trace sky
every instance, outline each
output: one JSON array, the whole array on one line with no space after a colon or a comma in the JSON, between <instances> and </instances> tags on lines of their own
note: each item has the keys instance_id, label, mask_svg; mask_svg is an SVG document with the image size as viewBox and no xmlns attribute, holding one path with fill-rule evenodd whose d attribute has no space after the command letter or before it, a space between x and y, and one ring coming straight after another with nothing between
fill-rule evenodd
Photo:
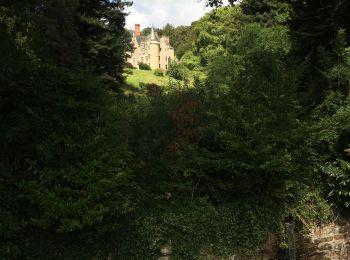
<instances>
[{"instance_id":1,"label":"sky","mask_svg":"<svg viewBox=\"0 0 350 260\"><path fill-rule=\"evenodd\" d=\"M205 0L134 0L133 6L127 9L126 12L130 13L126 20L126 29L134 29L134 24L138 23L141 24L141 29L152 26L152 25L157 28L161 28L168 23L169 23L175 26L184 25L190 25L192 22L197 20L210 10L209 8L205 8Z\"/></svg>"}]
</instances>

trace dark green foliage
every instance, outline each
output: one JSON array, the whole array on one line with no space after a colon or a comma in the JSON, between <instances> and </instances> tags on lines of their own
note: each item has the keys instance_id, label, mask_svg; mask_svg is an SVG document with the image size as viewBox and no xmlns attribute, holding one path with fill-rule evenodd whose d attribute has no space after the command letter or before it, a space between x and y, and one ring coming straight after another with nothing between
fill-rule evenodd
<instances>
[{"instance_id":1,"label":"dark green foliage","mask_svg":"<svg viewBox=\"0 0 350 260\"><path fill-rule=\"evenodd\" d=\"M117 89L116 82L122 79L122 73L125 57L125 51L130 49L129 43L130 38L127 32L124 28L125 22L125 15L122 10L130 3L117 0L111 1L107 0L101 1L84 1L37 0L33 1L26 1L20 4L12 1L6 2L0 11L8 22L9 29L15 31L20 45L29 47L27 51L30 49L35 56L44 62L75 69L83 67L93 70L97 74L103 76L104 80L114 89Z\"/></svg>"},{"instance_id":2,"label":"dark green foliage","mask_svg":"<svg viewBox=\"0 0 350 260\"><path fill-rule=\"evenodd\" d=\"M349 156L350 134L350 111L349 100L344 99L344 97L337 93L331 93L323 103L314 112L313 116L314 128L313 145L317 156L315 159L315 165L318 171L323 174L325 180L326 190L328 190L328 195L337 206L343 209L350 207L350 174L349 170L350 160Z\"/></svg>"},{"instance_id":3,"label":"dark green foliage","mask_svg":"<svg viewBox=\"0 0 350 260\"><path fill-rule=\"evenodd\" d=\"M124 53L124 41L128 40L123 35L124 15L121 11L119 4L108 1L108 8L115 10L107 14L98 13L99 18L105 16L112 17L109 24L119 25L118 40L104 42L105 46L94 50L94 55L98 56L99 61L93 62L100 67L86 70L90 65L92 45L86 54L81 47L81 43L92 43L89 38L107 37L106 32L89 31L88 36L81 33L79 8L83 8L85 13L94 13L97 9L91 10L75 1L27 1L20 4L8 0L0 8L0 48L2 54L0 58L0 109L1 113L0 136L1 147L0 172L1 213L0 218L0 259L86 259L100 254L102 248L106 247L101 255L108 253L108 244L104 240L120 228L117 220L132 212L136 205L137 189L129 166L132 156L124 137L126 130L121 108L115 110L116 100L106 89L111 87L110 80L102 79L102 74L109 74L101 59L104 55L113 71L113 81L118 82L118 70L122 68ZM113 52L114 44L118 44L118 52ZM116 20L116 13L120 16Z\"/></svg>"},{"instance_id":4,"label":"dark green foliage","mask_svg":"<svg viewBox=\"0 0 350 260\"><path fill-rule=\"evenodd\" d=\"M220 8L202 17L195 25L194 29L196 34L193 53L200 58L201 64L202 66L206 66L213 59L224 55L225 51L231 48L232 42L236 41L239 36L242 29L245 25L248 19L243 15L241 9L237 7L233 7L231 8Z\"/></svg>"},{"instance_id":5,"label":"dark green foliage","mask_svg":"<svg viewBox=\"0 0 350 260\"><path fill-rule=\"evenodd\" d=\"M151 34L152 27L151 29L151 27L147 27L145 28L141 31L141 35L143 36L147 36Z\"/></svg>"},{"instance_id":6,"label":"dark green foliage","mask_svg":"<svg viewBox=\"0 0 350 260\"><path fill-rule=\"evenodd\" d=\"M163 92L162 87L156 84L152 83L146 84L141 82L140 84L141 90L142 88L145 92L147 96L153 97L157 96L162 95Z\"/></svg>"},{"instance_id":7,"label":"dark green foliage","mask_svg":"<svg viewBox=\"0 0 350 260\"><path fill-rule=\"evenodd\" d=\"M240 5L244 13L250 17L253 21L265 24L270 26L277 23L286 23L289 19L290 5L289 7L288 1L282 0L244 0Z\"/></svg>"},{"instance_id":8,"label":"dark green foliage","mask_svg":"<svg viewBox=\"0 0 350 260\"><path fill-rule=\"evenodd\" d=\"M176 56L180 59L186 52L191 50L196 37L195 28L195 26L196 22L192 22L191 26L181 26L175 27L171 24L167 24L161 29L157 32L161 35L168 36L170 39L170 43L173 48L174 48Z\"/></svg>"},{"instance_id":9,"label":"dark green foliage","mask_svg":"<svg viewBox=\"0 0 350 260\"><path fill-rule=\"evenodd\" d=\"M84 64L87 66L92 66L94 70L99 74L108 74L110 82L116 84L115 79L119 81L122 79L122 74L125 57L125 51L130 50L130 37L128 33L124 28L125 24L125 14L123 11L126 6L130 5L130 2L126 1L114 0L112 1L108 0L98 1L88 0L86 1L80 1L79 10L79 22L77 26L78 32L81 38L81 50Z\"/></svg>"},{"instance_id":10,"label":"dark green foliage","mask_svg":"<svg viewBox=\"0 0 350 260\"><path fill-rule=\"evenodd\" d=\"M342 28L349 32L350 28L350 22L348 14L350 10L350 5L349 1L339 0L333 0L331 1L294 1L290 3L291 13L291 19L289 23L294 41L295 55L297 62L304 63L303 68L304 74L302 79L304 83L303 89L311 97L304 103L313 103L310 99L320 104L329 90L329 86L324 71L327 70L337 62L337 56L331 53L333 48L332 44L336 36L339 29Z\"/></svg>"},{"instance_id":11,"label":"dark green foliage","mask_svg":"<svg viewBox=\"0 0 350 260\"><path fill-rule=\"evenodd\" d=\"M171 39L175 40L175 27L172 25L168 23L169 24L167 24L161 29L160 34L166 36L167 36Z\"/></svg>"},{"instance_id":12,"label":"dark green foliage","mask_svg":"<svg viewBox=\"0 0 350 260\"><path fill-rule=\"evenodd\" d=\"M141 31L141 35L144 36L149 36L151 33L152 28L151 27L147 27L145 28ZM159 35L157 36L161 36L163 35L162 33L162 29L156 28L154 28L154 31Z\"/></svg>"},{"instance_id":13,"label":"dark green foliage","mask_svg":"<svg viewBox=\"0 0 350 260\"><path fill-rule=\"evenodd\" d=\"M194 55L191 51L187 51L182 57L180 61L187 69L192 70L201 70L200 59L199 57Z\"/></svg>"},{"instance_id":14,"label":"dark green foliage","mask_svg":"<svg viewBox=\"0 0 350 260\"><path fill-rule=\"evenodd\" d=\"M170 39L170 43L173 48L174 48L177 58L182 58L183 54L192 49L192 45L195 40L196 35L194 30L196 22L192 22L191 26L182 26L174 27L174 26L170 24L166 24L162 29L155 29L159 36L168 36ZM150 34L151 28L146 28L142 31L142 35L146 36Z\"/></svg>"},{"instance_id":15,"label":"dark green foliage","mask_svg":"<svg viewBox=\"0 0 350 260\"><path fill-rule=\"evenodd\" d=\"M144 70L151 70L151 69L150 65L149 65L145 63L141 63L140 61L139 65L139 69Z\"/></svg>"},{"instance_id":16,"label":"dark green foliage","mask_svg":"<svg viewBox=\"0 0 350 260\"><path fill-rule=\"evenodd\" d=\"M248 16L250 20L269 26L276 24L283 24L289 26L293 40L293 62L301 65L302 81L303 83L299 90L305 91L303 105L309 104L320 103L329 89L324 72L336 62L337 56L331 53L333 42L339 29L344 29L347 33L350 29L350 21L347 16L350 6L349 1L343 0L321 1L320 0L300 1L282 0L284 1L268 0L244 0L240 5L244 13ZM213 3L217 6L220 1L207 1Z\"/></svg>"},{"instance_id":17,"label":"dark green foliage","mask_svg":"<svg viewBox=\"0 0 350 260\"><path fill-rule=\"evenodd\" d=\"M160 69L155 69L153 73L154 73L154 75L162 77L164 76L164 70Z\"/></svg>"},{"instance_id":18,"label":"dark green foliage","mask_svg":"<svg viewBox=\"0 0 350 260\"><path fill-rule=\"evenodd\" d=\"M81 39L75 27L75 23L78 18L79 1L44 1L41 3L32 4L28 7L32 9L34 18L33 27L29 29L30 39L29 43L32 47L37 56L45 62L51 63L68 67L77 67L82 65L82 55L80 52ZM39 10L35 12L33 8L38 8ZM41 5L40 9L35 5Z\"/></svg>"},{"instance_id":19,"label":"dark green foliage","mask_svg":"<svg viewBox=\"0 0 350 260\"><path fill-rule=\"evenodd\" d=\"M126 235L126 241L120 241L118 244L123 247L119 249L119 253L124 252L129 252L129 254L120 254L118 259L153 259L159 257L159 250L163 245L171 244L172 248L172 258L185 260L196 259L202 254L213 255L219 257L223 257L239 253L244 254L251 254L261 241L265 240L270 232L277 231L284 212L279 206L273 203L264 203L258 204L258 201L244 201L236 202L219 206L215 206L203 200L188 203L176 204L169 207L164 206L151 210L140 212L133 226ZM137 241L136 244L130 243L130 241Z\"/></svg>"},{"instance_id":20,"label":"dark green foliage","mask_svg":"<svg viewBox=\"0 0 350 260\"><path fill-rule=\"evenodd\" d=\"M132 177L127 165L131 157L122 136L123 131L117 122L118 118L110 108L111 100L97 78L87 73L71 71L51 66L38 65L29 60L23 53L16 50L9 40L10 47L3 41L1 47L6 49L0 60L2 71L0 80L1 84L1 145L1 197L2 213L1 217L2 239L5 243L5 247L1 248L1 254L6 258L7 254L21 253L23 257L39 246L46 246L35 243L18 252L12 252L16 247L23 248L26 239L32 240L35 233L48 232L63 238L65 233L70 237L73 231L85 230L100 223L106 219L120 216L129 212L134 208L133 196L130 192L134 189ZM43 259L44 255L38 255L38 259ZM119 137L114 134L119 132Z\"/></svg>"},{"instance_id":21,"label":"dark green foliage","mask_svg":"<svg viewBox=\"0 0 350 260\"><path fill-rule=\"evenodd\" d=\"M125 68L130 69L134 69L135 67L130 63L126 63L125 66Z\"/></svg>"},{"instance_id":22,"label":"dark green foliage","mask_svg":"<svg viewBox=\"0 0 350 260\"><path fill-rule=\"evenodd\" d=\"M185 80L187 77L187 73L186 68L183 64L175 62L172 62L169 67L167 74L171 77L178 80Z\"/></svg>"},{"instance_id":23,"label":"dark green foliage","mask_svg":"<svg viewBox=\"0 0 350 260\"><path fill-rule=\"evenodd\" d=\"M128 75L132 75L133 74L133 70L129 68L126 68L124 71L124 73Z\"/></svg>"},{"instance_id":24,"label":"dark green foliage","mask_svg":"<svg viewBox=\"0 0 350 260\"><path fill-rule=\"evenodd\" d=\"M290 47L286 29L278 27L269 29L262 28L256 25L246 27L236 45L236 54L219 58L211 65L208 78L211 89L208 97L206 110L208 114L207 126L199 143L197 158L193 161L187 157L189 172L195 174L195 178L203 179L208 185L202 186L206 190L215 192L215 199L221 200L228 196L280 196L285 181L292 176L293 162L293 135L297 128L297 104L292 90L296 87L292 72L287 69L283 63L282 57L286 55ZM196 171L201 171L199 177Z\"/></svg>"},{"instance_id":25,"label":"dark green foliage","mask_svg":"<svg viewBox=\"0 0 350 260\"><path fill-rule=\"evenodd\" d=\"M212 7L219 7L223 5L224 3L224 1L222 0L206 0L206 5ZM232 5L236 3L238 1L236 0L228 0L228 3Z\"/></svg>"},{"instance_id":26,"label":"dark green foliage","mask_svg":"<svg viewBox=\"0 0 350 260\"><path fill-rule=\"evenodd\" d=\"M325 74L330 84L330 88L333 90L338 91L344 95L350 96L350 48L346 46L346 34L344 30L340 29L334 42L333 47L333 51L336 56L336 63L330 69L329 67Z\"/></svg>"},{"instance_id":27,"label":"dark green foliage","mask_svg":"<svg viewBox=\"0 0 350 260\"><path fill-rule=\"evenodd\" d=\"M347 1L303 1L243 1L241 6L217 9L189 27L167 25L157 34L169 36L181 62L171 64L168 73L171 78L167 89L154 84L143 85L144 91L126 96L111 91L119 88L129 39L124 27L124 1L82 1L33 0L21 2L4 1L0 7L0 218L0 259L85 259L113 257L117 259L157 259L162 245L171 244L173 259L197 259L202 254L224 257L237 254L250 255L271 233L279 235L281 244L285 245L284 218L291 216L297 221L320 224L329 222L333 209L349 212L350 126L349 122L350 58L347 38L348 20L341 8L348 10ZM210 6L220 5L222 1L207 1ZM140 69L150 69L147 64L140 64ZM163 75L163 71L155 69L154 74Z\"/></svg>"},{"instance_id":28,"label":"dark green foliage","mask_svg":"<svg viewBox=\"0 0 350 260\"><path fill-rule=\"evenodd\" d=\"M137 159L135 169L138 182L149 197L143 211L137 213L137 217L124 236L125 241L119 241L122 248L118 250L127 259L140 259L157 257L160 247L171 240L174 259L196 259L200 253L214 254L218 256L225 256L239 252L244 253L251 253L258 244L268 236L269 232L277 231L285 213L285 207L276 200L269 200L265 197L257 198L253 196L247 198L243 194L233 197L235 181L213 171L215 161L208 161L194 145L200 140L201 123L205 107L201 107L201 95L195 90L188 90L181 93L175 90L166 95L158 95L138 108L142 113L135 112L130 115L133 120L131 127L136 130L130 139ZM226 162L222 162L217 159L217 167L224 168ZM207 169L209 163L212 167ZM231 190L227 192L229 185Z\"/></svg>"},{"instance_id":29,"label":"dark green foliage","mask_svg":"<svg viewBox=\"0 0 350 260\"><path fill-rule=\"evenodd\" d=\"M195 26L195 22L190 25L192 26L180 26L175 28L175 30L173 38L170 38L171 44L174 47L176 55L179 59L188 51L192 50L193 43L195 40L196 35L194 30Z\"/></svg>"},{"instance_id":30,"label":"dark green foliage","mask_svg":"<svg viewBox=\"0 0 350 260\"><path fill-rule=\"evenodd\" d=\"M297 38L297 43L300 47L299 51L300 51L307 55L317 50L318 46L328 46L333 40L339 28L342 28L349 32L350 28L350 20L347 14L348 14L350 7L350 2L342 0L320 1L313 1L309 0L307 1L292 1L291 6L292 10L291 29L294 34Z\"/></svg>"}]
</instances>

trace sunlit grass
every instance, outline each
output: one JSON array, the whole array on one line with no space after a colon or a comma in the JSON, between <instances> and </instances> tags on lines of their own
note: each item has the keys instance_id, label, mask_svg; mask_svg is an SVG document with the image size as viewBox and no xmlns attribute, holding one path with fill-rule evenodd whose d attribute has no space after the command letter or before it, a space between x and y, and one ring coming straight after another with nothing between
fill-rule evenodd
<instances>
[{"instance_id":1,"label":"sunlit grass","mask_svg":"<svg viewBox=\"0 0 350 260\"><path fill-rule=\"evenodd\" d=\"M147 70L132 69L132 74L125 74L126 78L126 83L136 88L140 88L140 83L148 84L152 83L156 84L160 86L164 86L168 84L169 78L168 76L164 76L162 77L154 75L153 71Z\"/></svg>"}]
</instances>

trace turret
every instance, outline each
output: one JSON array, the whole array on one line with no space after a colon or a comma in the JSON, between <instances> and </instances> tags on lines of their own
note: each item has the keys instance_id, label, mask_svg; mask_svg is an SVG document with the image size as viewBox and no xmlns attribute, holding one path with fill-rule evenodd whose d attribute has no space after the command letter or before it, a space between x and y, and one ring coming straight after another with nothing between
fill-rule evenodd
<instances>
[{"instance_id":1,"label":"turret","mask_svg":"<svg viewBox=\"0 0 350 260\"><path fill-rule=\"evenodd\" d=\"M150 48L149 52L150 56L150 65L151 69L155 69L159 68L160 60L159 61L160 53L160 43L156 36L155 31L154 33L154 29L152 26L151 33L149 43L149 48Z\"/></svg>"}]
</instances>

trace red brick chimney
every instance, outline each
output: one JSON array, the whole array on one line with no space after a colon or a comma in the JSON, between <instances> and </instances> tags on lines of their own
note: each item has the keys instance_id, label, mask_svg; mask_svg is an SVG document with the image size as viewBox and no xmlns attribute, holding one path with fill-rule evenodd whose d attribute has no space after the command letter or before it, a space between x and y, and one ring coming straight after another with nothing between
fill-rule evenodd
<instances>
[{"instance_id":1,"label":"red brick chimney","mask_svg":"<svg viewBox=\"0 0 350 260\"><path fill-rule=\"evenodd\" d=\"M141 29L140 24L135 24L135 36L141 36Z\"/></svg>"}]
</instances>

